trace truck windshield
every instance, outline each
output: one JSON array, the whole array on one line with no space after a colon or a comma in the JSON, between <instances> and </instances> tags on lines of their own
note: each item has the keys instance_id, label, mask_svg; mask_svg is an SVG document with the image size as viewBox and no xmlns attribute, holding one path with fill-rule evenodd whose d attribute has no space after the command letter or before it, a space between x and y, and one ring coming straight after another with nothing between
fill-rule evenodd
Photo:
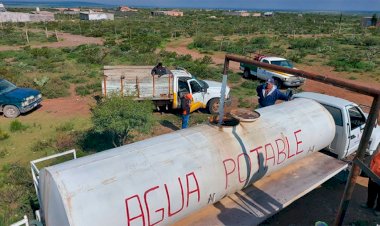
<instances>
[{"instance_id":1,"label":"truck windshield","mask_svg":"<svg viewBox=\"0 0 380 226\"><path fill-rule=\"evenodd\" d=\"M0 80L0 95L11 91L17 88L14 84L11 83L6 80Z\"/></svg>"},{"instance_id":2,"label":"truck windshield","mask_svg":"<svg viewBox=\"0 0 380 226\"><path fill-rule=\"evenodd\" d=\"M208 84L202 80L196 79L199 84L205 89L209 88Z\"/></svg>"},{"instance_id":3,"label":"truck windshield","mask_svg":"<svg viewBox=\"0 0 380 226\"><path fill-rule=\"evenodd\" d=\"M293 68L292 62L291 64L289 61L285 60L279 60L277 61L271 61L271 65L272 64L280 66L289 68Z\"/></svg>"}]
</instances>

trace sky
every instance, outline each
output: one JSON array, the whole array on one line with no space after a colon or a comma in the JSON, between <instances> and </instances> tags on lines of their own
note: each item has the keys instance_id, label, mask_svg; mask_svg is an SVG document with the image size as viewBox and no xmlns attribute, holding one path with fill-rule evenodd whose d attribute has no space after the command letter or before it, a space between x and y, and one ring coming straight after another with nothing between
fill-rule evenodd
<instances>
[{"instance_id":1,"label":"sky","mask_svg":"<svg viewBox=\"0 0 380 226\"><path fill-rule=\"evenodd\" d=\"M116 5L122 5L146 7L175 8L179 8L183 7L190 8L216 8L247 9L262 9L285 10L300 10L329 11L365 11L380 12L380 0L105 0L78 0L82 2L91 2ZM41 0L45 2L60 2L67 1L76 2L73 0ZM35 0L9 0L14 1L37 1Z\"/></svg>"}]
</instances>

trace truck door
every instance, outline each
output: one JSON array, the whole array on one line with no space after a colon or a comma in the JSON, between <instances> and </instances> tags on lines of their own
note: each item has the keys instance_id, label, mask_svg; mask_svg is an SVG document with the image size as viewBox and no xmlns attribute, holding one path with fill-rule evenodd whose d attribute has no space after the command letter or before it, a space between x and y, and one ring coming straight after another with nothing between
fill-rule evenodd
<instances>
[{"instance_id":1,"label":"truck door","mask_svg":"<svg viewBox=\"0 0 380 226\"><path fill-rule=\"evenodd\" d=\"M358 149L359 143L361 139L365 124L366 120L365 116L364 115L360 109L356 106L348 106L346 107L347 111L349 120L349 126L348 124L349 130L349 138L348 136L349 143L348 150L348 154L350 154L354 152Z\"/></svg>"},{"instance_id":2,"label":"truck door","mask_svg":"<svg viewBox=\"0 0 380 226\"><path fill-rule=\"evenodd\" d=\"M328 149L333 153L339 156L338 157L338 158L342 158L346 156L347 144L347 139L346 137L348 133L347 129L343 124L343 116L342 112L339 108L333 107L325 104L321 104L330 112L334 120L336 129L334 138L332 142L329 146Z\"/></svg>"},{"instance_id":3,"label":"truck door","mask_svg":"<svg viewBox=\"0 0 380 226\"><path fill-rule=\"evenodd\" d=\"M268 76L268 71L265 69L258 67L257 70L257 77L263 80L266 80L272 76ZM264 63L269 63L267 64L271 63L267 60L265 59L261 61Z\"/></svg>"},{"instance_id":4,"label":"truck door","mask_svg":"<svg viewBox=\"0 0 380 226\"><path fill-rule=\"evenodd\" d=\"M192 112L200 108L203 108L204 106L204 92L202 92L202 87L195 79L191 79L187 81L187 82L190 88L190 92L192 93L193 99L191 105L190 111Z\"/></svg>"}]
</instances>

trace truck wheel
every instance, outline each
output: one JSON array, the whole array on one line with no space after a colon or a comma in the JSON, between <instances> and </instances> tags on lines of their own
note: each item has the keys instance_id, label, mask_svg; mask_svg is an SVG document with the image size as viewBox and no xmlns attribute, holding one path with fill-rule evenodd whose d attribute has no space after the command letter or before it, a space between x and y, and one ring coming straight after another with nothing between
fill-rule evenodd
<instances>
[{"instance_id":1,"label":"truck wheel","mask_svg":"<svg viewBox=\"0 0 380 226\"><path fill-rule=\"evenodd\" d=\"M243 78L246 78L247 79L251 77L250 70L249 69L245 69L243 74Z\"/></svg>"},{"instance_id":2,"label":"truck wheel","mask_svg":"<svg viewBox=\"0 0 380 226\"><path fill-rule=\"evenodd\" d=\"M283 81L277 78L274 78L274 82L278 89L279 89L283 88Z\"/></svg>"},{"instance_id":3,"label":"truck wheel","mask_svg":"<svg viewBox=\"0 0 380 226\"><path fill-rule=\"evenodd\" d=\"M208 103L208 110L210 114L217 114L219 109L219 106L220 98L215 98L211 99Z\"/></svg>"},{"instance_id":4,"label":"truck wheel","mask_svg":"<svg viewBox=\"0 0 380 226\"><path fill-rule=\"evenodd\" d=\"M20 113L19 109L15 106L11 105L6 105L3 109L4 116L8 118L16 118Z\"/></svg>"}]
</instances>

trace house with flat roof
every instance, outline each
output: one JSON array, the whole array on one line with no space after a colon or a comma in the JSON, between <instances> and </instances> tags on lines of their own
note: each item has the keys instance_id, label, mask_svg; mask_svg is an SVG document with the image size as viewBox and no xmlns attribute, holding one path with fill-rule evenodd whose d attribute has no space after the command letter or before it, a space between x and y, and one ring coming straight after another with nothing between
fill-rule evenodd
<instances>
[{"instance_id":1,"label":"house with flat roof","mask_svg":"<svg viewBox=\"0 0 380 226\"><path fill-rule=\"evenodd\" d=\"M87 12L80 12L80 20L114 20L114 14L110 13L97 12L89 11Z\"/></svg>"},{"instance_id":2,"label":"house with flat roof","mask_svg":"<svg viewBox=\"0 0 380 226\"><path fill-rule=\"evenodd\" d=\"M6 12L6 10L3 4L1 2L0 4L0 12Z\"/></svg>"},{"instance_id":3,"label":"house with flat roof","mask_svg":"<svg viewBox=\"0 0 380 226\"><path fill-rule=\"evenodd\" d=\"M169 16L180 17L184 15L184 13L180 11L173 10L171 11L152 11L151 14L153 16L157 16L162 15Z\"/></svg>"},{"instance_id":4,"label":"house with flat roof","mask_svg":"<svg viewBox=\"0 0 380 226\"><path fill-rule=\"evenodd\" d=\"M247 17L251 15L251 14L246 11L229 11L227 12L222 13L225 15L234 16L236 16Z\"/></svg>"}]
</instances>

